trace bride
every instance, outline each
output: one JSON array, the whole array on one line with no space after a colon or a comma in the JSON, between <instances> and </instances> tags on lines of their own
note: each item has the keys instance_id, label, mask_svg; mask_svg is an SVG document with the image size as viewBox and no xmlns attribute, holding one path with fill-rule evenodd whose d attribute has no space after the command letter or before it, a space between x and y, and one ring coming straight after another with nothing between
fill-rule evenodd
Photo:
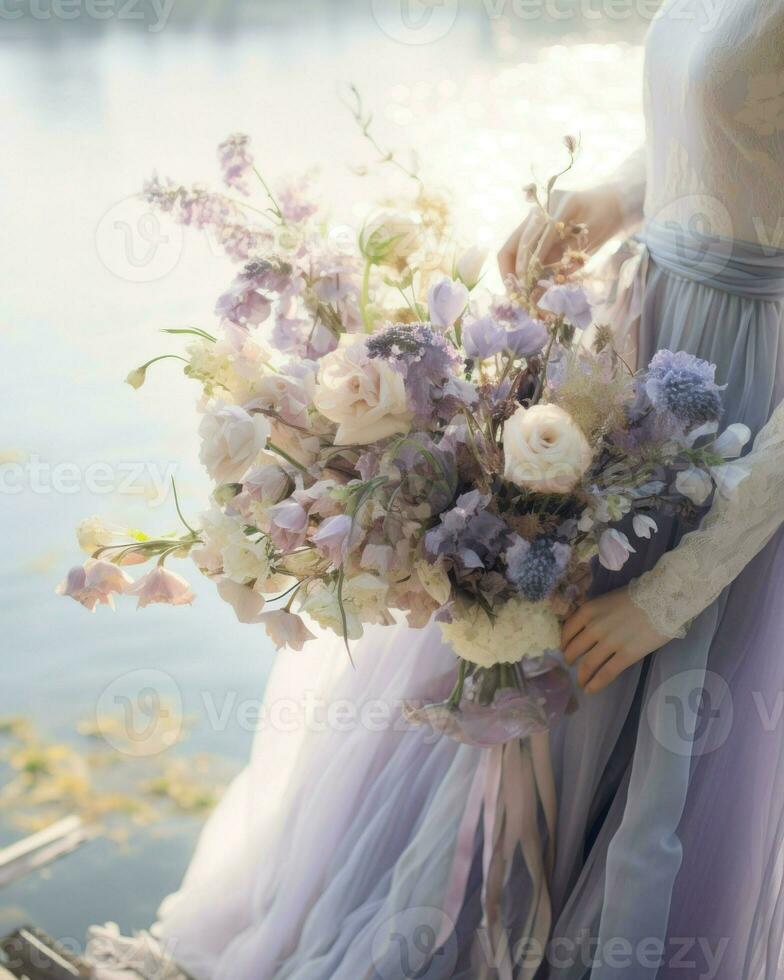
<instances>
[{"instance_id":1,"label":"bride","mask_svg":"<svg viewBox=\"0 0 784 980\"><path fill-rule=\"evenodd\" d=\"M498 963L482 933L482 839L475 780L482 751L401 723L400 704L438 688L455 663L435 628L422 631L370 629L356 651L354 670L326 638L316 651L280 656L267 691L264 722L251 760L209 822L180 891L163 902L157 932L169 953L198 980L386 980L493 977L580 980L704 977L741 980L779 977L784 933L784 735L781 722L784 553L776 528L784 516L784 412L771 417L784 387L784 0L716 0L716 24L708 31L688 0L665 3L649 34L645 76L647 143L605 187L559 196L559 217L587 223L595 246L642 225L617 254L613 322L634 343L643 364L660 348L687 351L717 364L729 419L744 421L759 436L753 452L737 465L749 475L732 499L718 501L700 530L680 539L678 527L664 528L622 573L597 572L593 598L564 627L564 651L580 686L579 709L549 733L557 816L548 844L554 857L544 893L536 894L524 866L513 866L502 910L511 954ZM512 235L499 256L503 273L522 270L543 228L530 216ZM464 898L455 909L450 872L458 850L473 864Z\"/></svg>"}]
</instances>

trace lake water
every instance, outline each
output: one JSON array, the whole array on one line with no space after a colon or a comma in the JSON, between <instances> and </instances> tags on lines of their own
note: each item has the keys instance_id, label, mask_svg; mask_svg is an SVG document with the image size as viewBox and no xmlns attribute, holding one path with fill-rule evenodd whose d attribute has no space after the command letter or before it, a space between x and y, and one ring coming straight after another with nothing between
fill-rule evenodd
<instances>
[{"instance_id":1,"label":"lake water","mask_svg":"<svg viewBox=\"0 0 784 980\"><path fill-rule=\"evenodd\" d=\"M540 17L521 16L531 5L439 2L430 9L382 2L176 3L164 24L151 7L108 4L116 16L98 21L90 4L52 5L7 3L0 10L0 109L5 130L0 165L2 421L0 425L2 674L0 717L23 714L32 726L18 745L13 733L0 737L1 775L13 792L24 764L17 753L72 751L88 759L89 779L75 761L58 785L71 794L76 776L110 791L132 789L185 760L206 785L224 780L248 755L252 734L239 706L260 697L274 657L262 632L242 626L188 566L198 597L192 609L100 610L94 615L52 593L63 572L78 557L72 529L81 517L97 514L155 533L175 528L172 501L158 499L155 482L175 473L186 515L204 507L207 485L197 459L193 387L165 362L138 393L121 382L130 368L174 346L157 329L192 324L210 328L214 301L232 273L207 242L173 227L152 225L131 198L152 170L184 180L216 181L214 146L230 131L250 132L259 164L271 179L319 165L321 189L338 223L356 224L375 196L396 190L388 175L359 179L349 169L374 159L340 100L341 87L353 80L375 112L379 135L389 146L418 149L426 182L452 192L466 237L496 249L521 214L521 186L561 161L561 136L579 132L584 148L574 179L588 183L607 174L641 138L640 79L643 20L601 16L601 3L542 3ZM88 923L117 920L125 931L149 925L162 896L177 886L201 823L200 807L163 800L156 815L132 813L106 837L0 893L0 930L32 919L57 936L81 939ZM108 746L89 734L94 719L114 714L158 691L158 708L186 721L187 737L166 751L126 764L101 758L103 750L126 752L108 730ZM0 845L58 812L58 804L0 809Z\"/></svg>"}]
</instances>

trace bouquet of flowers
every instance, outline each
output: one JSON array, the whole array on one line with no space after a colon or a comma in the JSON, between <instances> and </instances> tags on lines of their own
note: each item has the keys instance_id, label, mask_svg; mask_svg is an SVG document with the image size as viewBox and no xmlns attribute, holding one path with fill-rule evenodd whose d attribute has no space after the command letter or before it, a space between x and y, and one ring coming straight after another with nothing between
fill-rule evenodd
<instances>
[{"instance_id":1,"label":"bouquet of flowers","mask_svg":"<svg viewBox=\"0 0 784 980\"><path fill-rule=\"evenodd\" d=\"M480 296L483 255L474 247L458 254L449 241L445 203L421 186L405 207L383 208L369 218L352 243L336 241L303 181L273 194L253 163L247 137L235 134L219 146L227 194L151 179L145 199L172 219L213 233L239 269L215 306L218 328L173 330L189 339L179 358L199 389L201 461L214 483L210 509L198 521L182 518L183 533L150 538L90 519L79 527L80 544L91 557L70 572L59 590L92 610L119 595L135 596L139 603L190 604L191 588L167 563L190 556L244 623L262 624L277 646L298 649L314 638L314 624L342 635L348 647L371 624L424 627L435 618L458 660L457 684L446 703L409 708L409 718L483 744L531 731L568 706L568 677L558 653L561 620L584 595L593 561L618 571L665 514L690 516L708 500L741 434L736 426L716 440L722 402L712 366L685 353L659 352L644 372L634 373L614 349L611 328L596 322L583 280L585 227L557 224L548 212L554 177L542 189L528 188L529 198L563 242L562 258L546 266L535 252L523 278L508 277L503 295ZM470 714L490 704L501 710L501 731L472 731ZM152 361L129 373L128 384L140 388ZM152 561L152 570L133 581L127 567ZM570 167L577 146L566 139ZM256 180L261 202L249 196Z\"/></svg>"}]
</instances>

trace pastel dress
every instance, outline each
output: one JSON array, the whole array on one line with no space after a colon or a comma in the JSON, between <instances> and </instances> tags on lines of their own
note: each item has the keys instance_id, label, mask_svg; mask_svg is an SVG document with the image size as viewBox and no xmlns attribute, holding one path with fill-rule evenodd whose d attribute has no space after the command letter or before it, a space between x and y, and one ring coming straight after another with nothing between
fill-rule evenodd
<instances>
[{"instance_id":1,"label":"pastel dress","mask_svg":"<svg viewBox=\"0 0 784 980\"><path fill-rule=\"evenodd\" d=\"M639 578L632 593L673 641L624 673L598 696L580 696L579 710L559 722L548 735L558 813L549 835L540 813L536 833L554 856L544 891L536 889L525 862L517 861L504 892L503 920L512 953L501 963L482 935L483 820L464 833L485 751L404 723L402 703L448 692L456 665L435 624L424 630L369 628L349 664L340 642L327 638L302 653L280 653L265 695L265 715L250 761L207 824L182 888L163 903L157 930L170 952L198 980L379 980L505 977L568 980L674 980L702 976L730 980L771 980L784 974L784 871L784 551L776 528L784 513L784 483L773 467L748 484L744 505L709 520L702 538L665 525L651 542L636 540L637 553L621 573L599 573L595 589L602 592ZM640 364L663 348L690 352L717 364L729 421L744 421L757 435L773 414L784 388L784 0L718 0L713 4L675 0L664 5L648 34L645 76L646 148L632 157L617 179L628 214L642 226L616 257L615 326L636 345ZM534 901L549 942L546 954L527 956L525 946ZM781 460L781 428L764 431L750 460ZM458 910L453 909L452 874L458 857L471 866Z\"/></svg>"}]
</instances>

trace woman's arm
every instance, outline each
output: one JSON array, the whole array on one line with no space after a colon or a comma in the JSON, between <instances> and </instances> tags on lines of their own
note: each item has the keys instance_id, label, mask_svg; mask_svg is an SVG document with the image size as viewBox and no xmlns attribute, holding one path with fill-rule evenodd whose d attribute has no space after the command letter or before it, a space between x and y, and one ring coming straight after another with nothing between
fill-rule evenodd
<instances>
[{"instance_id":1,"label":"woman's arm","mask_svg":"<svg viewBox=\"0 0 784 980\"><path fill-rule=\"evenodd\" d=\"M755 441L753 450L743 459L730 464L742 482L725 495L718 495L699 529L685 536L678 547L664 555L652 569L626 587L585 603L565 624L562 637L566 661L573 665L579 661L578 682L591 693L601 690L625 669L670 640L684 635L690 622L710 605L769 541L784 521L784 407L781 403Z\"/></svg>"}]
</instances>

